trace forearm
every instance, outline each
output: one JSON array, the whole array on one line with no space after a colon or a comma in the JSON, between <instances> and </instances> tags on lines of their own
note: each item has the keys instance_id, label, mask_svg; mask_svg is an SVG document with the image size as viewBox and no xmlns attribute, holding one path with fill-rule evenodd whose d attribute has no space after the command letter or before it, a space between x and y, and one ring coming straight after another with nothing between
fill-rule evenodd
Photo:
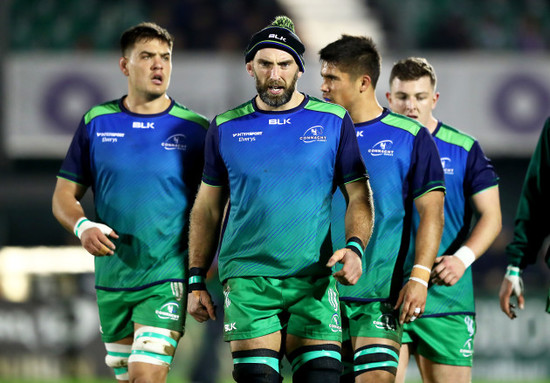
<instances>
[{"instance_id":1,"label":"forearm","mask_svg":"<svg viewBox=\"0 0 550 383\"><path fill-rule=\"evenodd\" d=\"M469 237L465 242L464 245L471 249L475 255L477 259L485 253L500 233L502 225L500 217L482 215L475 225Z\"/></svg>"},{"instance_id":2,"label":"forearm","mask_svg":"<svg viewBox=\"0 0 550 383\"><path fill-rule=\"evenodd\" d=\"M417 233L415 240L415 264L421 265L428 268L432 267L439 249L444 223L443 205L444 201L443 193L437 191L428 193L430 199L421 204L417 204L417 208L420 218Z\"/></svg>"},{"instance_id":3,"label":"forearm","mask_svg":"<svg viewBox=\"0 0 550 383\"><path fill-rule=\"evenodd\" d=\"M84 210L79 201L82 197L85 189L81 186L69 184L69 181L59 180L56 186L52 199L52 212L54 216L65 229L72 233L74 229L74 226L78 219L85 216Z\"/></svg>"},{"instance_id":4,"label":"forearm","mask_svg":"<svg viewBox=\"0 0 550 383\"><path fill-rule=\"evenodd\" d=\"M346 239L356 237L360 239L365 247L368 243L372 234L374 223L374 209L371 189L367 181L365 181L365 186L361 187L361 191L350 196L348 202L345 218L345 229Z\"/></svg>"},{"instance_id":5,"label":"forearm","mask_svg":"<svg viewBox=\"0 0 550 383\"><path fill-rule=\"evenodd\" d=\"M217 247L220 234L222 215L223 217L223 206L219 205L211 205L206 202L207 198L201 199L199 195L191 212L189 238L189 268L196 267L208 270L214 258Z\"/></svg>"}]
</instances>

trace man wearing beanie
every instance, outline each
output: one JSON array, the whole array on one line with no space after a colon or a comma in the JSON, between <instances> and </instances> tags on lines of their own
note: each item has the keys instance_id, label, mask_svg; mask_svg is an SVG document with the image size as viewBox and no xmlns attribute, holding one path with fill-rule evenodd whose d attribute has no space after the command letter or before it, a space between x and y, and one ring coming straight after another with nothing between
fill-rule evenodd
<instances>
[{"instance_id":1,"label":"man wearing beanie","mask_svg":"<svg viewBox=\"0 0 550 383\"><path fill-rule=\"evenodd\" d=\"M278 16L272 24L253 35L245 52L246 71L255 79L257 94L253 99L216 117L211 124L206 140L203 179L191 214L190 249L189 313L200 322L215 318L215 309L203 281L214 257L218 253L220 279L224 286L224 339L230 343L234 364L233 376L236 382L281 382L279 371L282 356L286 354L292 368L293 382L338 382L342 367L340 355L341 337L340 312L336 282L346 285L355 284L361 275L361 256L372 232L374 214L368 177L358 147L352 120L344 108L313 98L296 90L296 82L305 70L303 56L305 49L288 17ZM347 200L346 227L347 246L332 253L330 233L331 200L337 185ZM331 267L338 262L344 264L340 271L331 276Z\"/></svg>"}]
</instances>

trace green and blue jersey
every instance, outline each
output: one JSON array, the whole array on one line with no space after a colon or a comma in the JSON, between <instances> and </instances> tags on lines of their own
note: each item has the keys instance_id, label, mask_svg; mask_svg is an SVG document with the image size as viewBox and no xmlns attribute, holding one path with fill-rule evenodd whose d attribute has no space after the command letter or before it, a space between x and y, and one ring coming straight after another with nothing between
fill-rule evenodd
<instances>
[{"instance_id":1,"label":"green and blue jersey","mask_svg":"<svg viewBox=\"0 0 550 383\"><path fill-rule=\"evenodd\" d=\"M221 281L234 277L260 276L279 277L310 275L329 275L331 271L325 265L332 253L329 227L332 198L336 186L367 177L366 170L359 151L352 122L345 108L306 96L300 106L289 110L277 112L259 110L253 100L218 116L212 122L206 139L203 181L208 185L229 188L230 202L223 227L218 258Z\"/></svg>"},{"instance_id":2,"label":"green and blue jersey","mask_svg":"<svg viewBox=\"0 0 550 383\"><path fill-rule=\"evenodd\" d=\"M185 261L187 249L188 215L200 180L203 163L203 150L208 122L206 118L173 101L167 110L159 114L145 115L133 113L126 109L120 99L93 107L83 117L59 172L57 176L93 189L96 220L110 226L121 238L112 240L117 248L113 256L95 257L96 288L106 290L134 290L169 281L184 281Z\"/></svg>"},{"instance_id":3,"label":"green and blue jersey","mask_svg":"<svg viewBox=\"0 0 550 383\"><path fill-rule=\"evenodd\" d=\"M340 299L344 301L361 301L366 302L395 300L402 285L404 261L409 247L413 205L415 199L433 190L444 190L444 177L436 145L428 130L412 119L390 112L386 107L380 117L355 126L358 143L367 168L369 172L375 210L375 222L372 235L363 257L363 274L356 285L350 286L339 285ZM335 250L344 247L346 242L344 225L345 203L342 193L335 193L334 199L332 225L333 245Z\"/></svg>"},{"instance_id":4,"label":"green and blue jersey","mask_svg":"<svg viewBox=\"0 0 550 383\"><path fill-rule=\"evenodd\" d=\"M474 138L440 122L432 135L438 147L445 176L446 192L444 207L445 224L439 249L438 256L454 254L463 244L469 235L473 212L470 200L472 196L485 190L498 185L498 178L490 161L484 154L478 142ZM423 317L450 315L475 315L474 296L471 267L469 267L457 283L452 286L431 285L428 291L428 296ZM407 262L405 275L409 275L414 262L414 246L411 247ZM419 220L418 214L415 210L414 218L413 237L415 236Z\"/></svg>"}]
</instances>

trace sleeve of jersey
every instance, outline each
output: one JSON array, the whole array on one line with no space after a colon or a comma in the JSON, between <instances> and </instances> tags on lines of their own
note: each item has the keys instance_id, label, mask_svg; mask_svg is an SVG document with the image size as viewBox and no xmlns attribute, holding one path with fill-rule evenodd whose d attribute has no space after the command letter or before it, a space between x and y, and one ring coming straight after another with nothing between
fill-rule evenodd
<instances>
[{"instance_id":1,"label":"sleeve of jersey","mask_svg":"<svg viewBox=\"0 0 550 383\"><path fill-rule=\"evenodd\" d=\"M468 197L491 187L498 185L499 179L489 158L485 156L478 142L476 140L468 154L466 168L465 193Z\"/></svg>"},{"instance_id":2,"label":"sleeve of jersey","mask_svg":"<svg viewBox=\"0 0 550 383\"><path fill-rule=\"evenodd\" d=\"M538 143L530 161L525 178L516 213L513 241L507 246L506 251L510 264L524 268L529 264L534 264L545 239L550 233L550 226L547 221L550 214L550 167L550 118L545 124ZM546 258L547 263L550 264L550 259Z\"/></svg>"},{"instance_id":3,"label":"sleeve of jersey","mask_svg":"<svg viewBox=\"0 0 550 383\"><path fill-rule=\"evenodd\" d=\"M355 181L362 178L368 178L368 174L363 160L360 151L358 144L354 125L348 113L346 113L343 119L341 131L341 135L335 164L335 185L340 185Z\"/></svg>"},{"instance_id":4,"label":"sleeve of jersey","mask_svg":"<svg viewBox=\"0 0 550 383\"><path fill-rule=\"evenodd\" d=\"M426 128L421 128L418 133L414 142L411 163L412 178L411 179L412 193L414 200L428 192L435 190L445 191L444 174L437 146L432 136Z\"/></svg>"},{"instance_id":5,"label":"sleeve of jersey","mask_svg":"<svg viewBox=\"0 0 550 383\"><path fill-rule=\"evenodd\" d=\"M203 182L211 186L223 186L227 184L228 178L227 169L220 153L220 130L216 123L216 119L214 119L210 125L206 137L204 155L204 168L202 178Z\"/></svg>"},{"instance_id":6,"label":"sleeve of jersey","mask_svg":"<svg viewBox=\"0 0 550 383\"><path fill-rule=\"evenodd\" d=\"M78 128L74 135L70 146L57 176L77 183L86 186L90 186L92 183L90 160L90 140L86 124L84 123L84 119L82 119Z\"/></svg>"}]
</instances>

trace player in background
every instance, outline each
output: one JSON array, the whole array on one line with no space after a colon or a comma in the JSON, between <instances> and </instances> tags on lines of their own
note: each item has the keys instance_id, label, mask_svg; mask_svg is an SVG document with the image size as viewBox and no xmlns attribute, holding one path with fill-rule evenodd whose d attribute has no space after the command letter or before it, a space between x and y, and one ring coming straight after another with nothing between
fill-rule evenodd
<instances>
[{"instance_id":1,"label":"player in background","mask_svg":"<svg viewBox=\"0 0 550 383\"><path fill-rule=\"evenodd\" d=\"M212 121L206 140L203 178L191 216L189 313L201 322L214 318L213 304L202 280L219 246L218 268L224 288L224 339L230 343L234 364L233 377L238 382L280 382L280 358L285 353L291 364L294 382L338 382L342 367L340 353L341 329L336 280L344 284L355 284L361 275L361 255L370 238L373 224L373 207L366 171L358 148L352 121L344 108L318 100L298 91L295 84L304 71L304 46L294 31L294 25L287 16L279 16L267 27L253 35L245 52L246 70L255 81L258 94L251 100L218 116ZM329 232L332 196L338 185L347 199L346 228L347 244L333 254ZM343 262L343 269L331 276L331 269L336 262ZM222 226L223 211L229 200L229 206Z\"/></svg>"},{"instance_id":2,"label":"player in background","mask_svg":"<svg viewBox=\"0 0 550 383\"><path fill-rule=\"evenodd\" d=\"M443 226L444 177L436 146L428 131L418 123L380 106L375 94L376 86L380 74L381 58L372 38L344 35L340 39L328 45L320 51L322 84L321 89L324 99L343 106L348 110L354 123L359 146L370 176L377 219L371 240L365 251L363 259L363 275L356 285L339 287L344 328L344 349L347 363L342 382L360 382L391 382L395 379L403 323L408 322L421 315L426 298L428 277L424 270L432 268ZM403 287L403 264L409 245L411 216L413 204L421 214L421 232L417 239L416 268L408 274L409 280ZM335 248L340 248L345 241L344 226L345 203L341 194L335 194L333 206L332 232Z\"/></svg>"},{"instance_id":3,"label":"player in background","mask_svg":"<svg viewBox=\"0 0 550 383\"><path fill-rule=\"evenodd\" d=\"M107 349L106 364L113 368L118 382L138 381L165 382L179 340L183 333L186 310L186 269L188 220L190 209L200 181L204 143L208 120L179 104L166 94L171 78L173 40L169 32L154 23L141 23L125 31L120 38L122 54L118 65L128 81L128 94L119 99L95 106L83 116L59 173L53 197L53 214L64 227L78 236L84 248L95 257L95 277L102 338ZM94 195L95 218L90 220L79 202L90 186Z\"/></svg>"},{"instance_id":4,"label":"player in background","mask_svg":"<svg viewBox=\"0 0 550 383\"><path fill-rule=\"evenodd\" d=\"M525 302L521 272L528 264L534 264L546 238L550 235L550 226L549 222L550 212L550 117L545 123L534 152L529 163L516 213L514 236L513 241L506 247L509 263L499 293L501 310L511 319L516 318L515 305L509 300L512 295L516 296L519 309L523 309ZM546 250L545 260L550 268L550 248ZM550 290L546 310L550 314Z\"/></svg>"},{"instance_id":5,"label":"player in background","mask_svg":"<svg viewBox=\"0 0 550 383\"><path fill-rule=\"evenodd\" d=\"M445 214L445 225L437 258L431 273L431 280L434 285L430 286L423 317L404 326L397 381L403 383L410 355L415 355L424 382L470 382L473 353L473 341L476 328L471 264L487 250L501 230L501 216L497 176L490 161L484 154L478 142L473 138L437 120L433 115L439 96L436 90L436 75L432 66L423 58L411 57L397 62L393 67L390 76L390 91L386 94L391 110L417 120L430 131L438 147L445 175L446 195L444 208ZM405 270L411 270L414 262L410 253ZM414 226L414 235L418 235L418 221L415 215ZM470 223L474 213L477 220L470 232Z\"/></svg>"}]
</instances>

